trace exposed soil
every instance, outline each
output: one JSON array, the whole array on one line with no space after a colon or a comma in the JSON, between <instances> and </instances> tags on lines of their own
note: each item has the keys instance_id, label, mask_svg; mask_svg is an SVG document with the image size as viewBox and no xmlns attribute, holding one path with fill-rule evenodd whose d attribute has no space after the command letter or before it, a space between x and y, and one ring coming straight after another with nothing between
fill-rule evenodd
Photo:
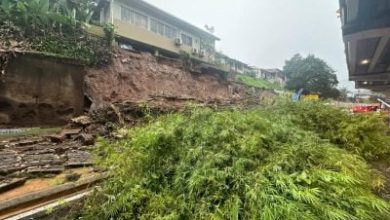
<instances>
[{"instance_id":1,"label":"exposed soil","mask_svg":"<svg viewBox=\"0 0 390 220\"><path fill-rule=\"evenodd\" d=\"M204 103L241 103L253 97L259 98L264 91L246 87L229 80L226 75L216 70L209 70L202 73L191 71L179 61L160 57L156 57L149 53L136 53L119 49L115 54L111 65L103 68L95 69L88 69L85 79L86 95L92 100L92 108L96 108L109 103L115 103L128 101L135 102L143 102L147 103L150 99L162 98L184 102L192 101ZM266 95L274 95L271 91Z\"/></svg>"}]
</instances>

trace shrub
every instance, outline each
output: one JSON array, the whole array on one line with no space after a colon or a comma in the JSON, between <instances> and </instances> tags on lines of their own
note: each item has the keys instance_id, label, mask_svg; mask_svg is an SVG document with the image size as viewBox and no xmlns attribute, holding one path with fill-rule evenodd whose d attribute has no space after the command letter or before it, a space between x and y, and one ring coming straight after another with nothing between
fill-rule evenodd
<instances>
[{"instance_id":1,"label":"shrub","mask_svg":"<svg viewBox=\"0 0 390 220\"><path fill-rule=\"evenodd\" d=\"M341 148L346 149L369 160L382 159L390 155L390 139L388 135L389 128L382 117L376 114L361 114L353 115L347 111L318 102L300 102L298 103L284 102L277 105L271 110L284 117L291 117L294 123L304 130L316 132L321 138L329 140Z\"/></svg>"},{"instance_id":2,"label":"shrub","mask_svg":"<svg viewBox=\"0 0 390 220\"><path fill-rule=\"evenodd\" d=\"M210 110L195 109L188 113L163 116L147 126L129 129L129 138L111 143L104 140L99 141L97 153L103 166L111 169L111 178L104 183L99 191L87 202L83 219L303 219L389 219L389 204L373 194L373 190L384 182L381 178L371 173L366 163L358 156L350 153L320 138L313 132L304 131L291 120L276 114L270 114L260 110L230 111L214 112Z\"/></svg>"},{"instance_id":3,"label":"shrub","mask_svg":"<svg viewBox=\"0 0 390 220\"><path fill-rule=\"evenodd\" d=\"M254 77L249 75L237 74L235 78L238 81L248 86L263 89L280 89L282 88L281 85L275 82L275 83L262 79L258 79Z\"/></svg>"}]
</instances>

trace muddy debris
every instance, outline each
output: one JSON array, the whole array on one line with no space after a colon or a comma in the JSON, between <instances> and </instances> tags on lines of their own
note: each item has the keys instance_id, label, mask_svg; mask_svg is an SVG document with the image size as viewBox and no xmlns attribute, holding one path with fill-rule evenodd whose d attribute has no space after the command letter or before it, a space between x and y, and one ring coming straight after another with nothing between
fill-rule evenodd
<instances>
[{"instance_id":1,"label":"muddy debris","mask_svg":"<svg viewBox=\"0 0 390 220\"><path fill-rule=\"evenodd\" d=\"M90 146L95 144L95 137L93 135L85 133L83 133L78 136L77 140L80 140L83 145L86 146Z\"/></svg>"}]
</instances>

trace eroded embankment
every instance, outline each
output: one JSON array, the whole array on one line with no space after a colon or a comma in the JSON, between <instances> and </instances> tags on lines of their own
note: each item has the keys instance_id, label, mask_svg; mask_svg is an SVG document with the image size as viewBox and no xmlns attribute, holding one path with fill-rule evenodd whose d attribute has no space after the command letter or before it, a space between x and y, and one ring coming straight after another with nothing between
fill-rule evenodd
<instances>
[{"instance_id":1,"label":"eroded embankment","mask_svg":"<svg viewBox=\"0 0 390 220\"><path fill-rule=\"evenodd\" d=\"M92 68L83 66L62 58L56 58L34 53L19 53L7 60L0 82L0 127L21 127L55 125L63 125L69 122L71 118L78 116L91 108L95 110L113 103L120 103L127 102L153 104L159 106L182 106L189 102L215 104L242 104L253 103L257 104L266 97L274 96L273 92L248 87L237 83L216 67L210 66L206 69L190 68L179 60L154 56L149 53L139 53L122 50L116 50L114 54L110 65Z\"/></svg>"},{"instance_id":2,"label":"eroded embankment","mask_svg":"<svg viewBox=\"0 0 390 220\"><path fill-rule=\"evenodd\" d=\"M121 50L116 53L112 63L109 67L88 69L85 79L85 85L86 93L93 103L94 108L110 103L114 103L127 101L136 102L143 102L147 103L152 101L161 100L165 102L182 103L190 101L204 103L217 103L221 104L232 103L245 103L250 100L255 101L259 101L265 97L273 96L272 92L249 88L229 80L226 75L217 71L207 71L207 73L200 73L192 72L179 61L154 56L148 53L137 53Z\"/></svg>"}]
</instances>

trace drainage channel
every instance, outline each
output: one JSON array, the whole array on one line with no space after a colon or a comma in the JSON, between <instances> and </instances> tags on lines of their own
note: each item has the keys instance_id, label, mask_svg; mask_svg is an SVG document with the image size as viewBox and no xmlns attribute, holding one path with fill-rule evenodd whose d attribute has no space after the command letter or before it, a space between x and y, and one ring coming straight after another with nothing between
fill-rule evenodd
<instances>
[{"instance_id":1,"label":"drainage channel","mask_svg":"<svg viewBox=\"0 0 390 220\"><path fill-rule=\"evenodd\" d=\"M10 219L11 220L16 220L33 219L41 215L45 214L46 210L62 206L65 202L74 202L78 201L86 196L91 193L92 187L101 181L107 178L108 174L105 173L103 174L87 178L75 183L69 183L54 187L43 191L31 193L17 198L6 201L0 204L0 220Z\"/></svg>"},{"instance_id":2,"label":"drainage channel","mask_svg":"<svg viewBox=\"0 0 390 220\"><path fill-rule=\"evenodd\" d=\"M84 199L94 191L90 189L88 190L84 190L70 195L66 197L58 198L57 200L49 202L32 207L28 208L30 209L21 210L16 214L12 215L9 217L4 218L4 220L25 220L38 219L43 218L51 214L52 211L48 211L51 210L55 210L66 209L66 208L71 206Z\"/></svg>"}]
</instances>

